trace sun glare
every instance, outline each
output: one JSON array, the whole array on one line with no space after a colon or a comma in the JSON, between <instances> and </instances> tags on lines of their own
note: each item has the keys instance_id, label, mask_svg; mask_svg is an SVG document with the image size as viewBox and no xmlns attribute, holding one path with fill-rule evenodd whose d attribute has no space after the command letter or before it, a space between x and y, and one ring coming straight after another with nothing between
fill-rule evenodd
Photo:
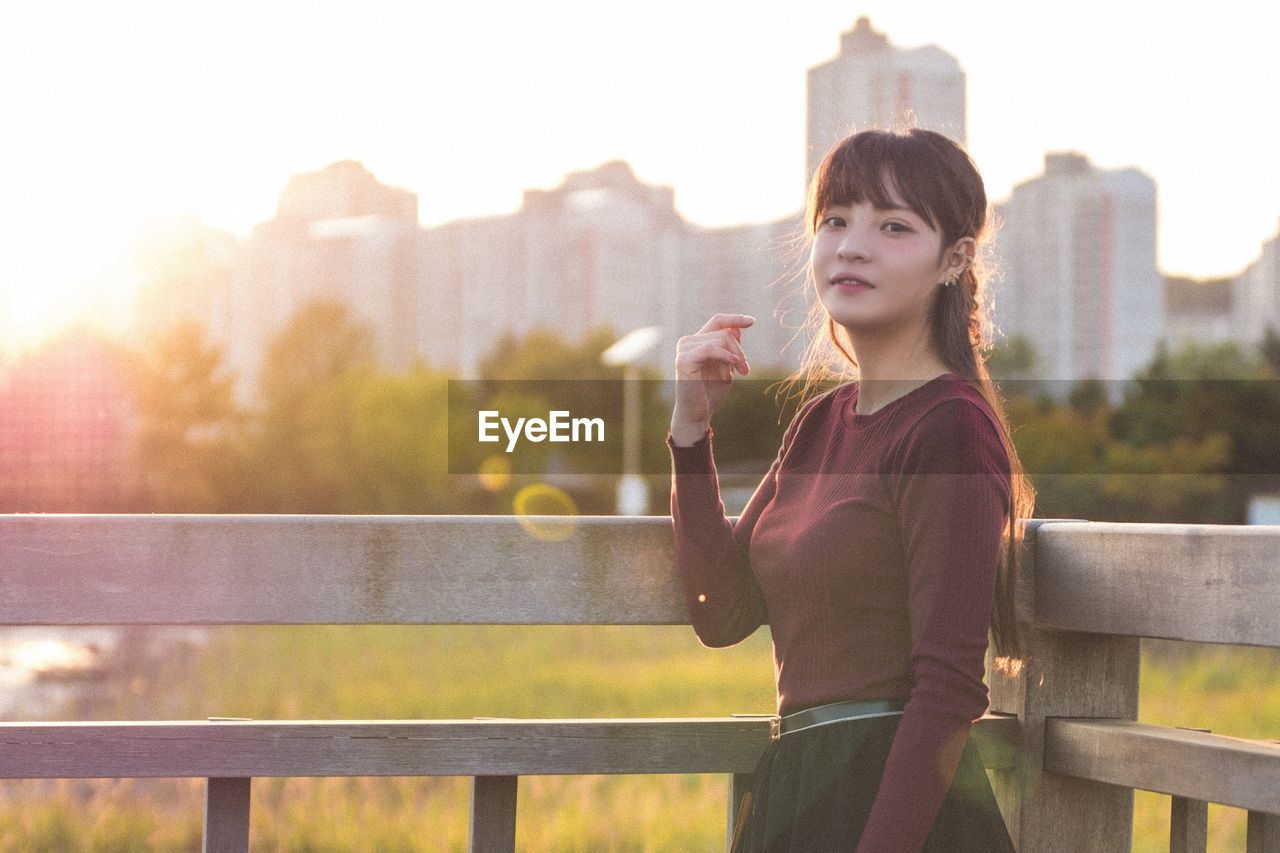
<instances>
[{"instance_id":1,"label":"sun glare","mask_svg":"<svg viewBox=\"0 0 1280 853\"><path fill-rule=\"evenodd\" d=\"M34 349L70 327L84 327L112 335L120 334L128 325L128 315L132 302L129 280L123 276L118 279L77 282L52 283L40 288L7 288L0 295L0 354L11 356Z\"/></svg>"},{"instance_id":2,"label":"sun glare","mask_svg":"<svg viewBox=\"0 0 1280 853\"><path fill-rule=\"evenodd\" d=\"M7 288L2 297L3 313L0 317L0 333L3 337L4 349L10 352L18 352L32 347L56 333L61 324L54 314L43 293L31 289L21 290Z\"/></svg>"},{"instance_id":3,"label":"sun glare","mask_svg":"<svg viewBox=\"0 0 1280 853\"><path fill-rule=\"evenodd\" d=\"M39 235L29 232L27 244L14 247L0 273L0 353L12 355L34 348L71 326L83 326L111 334L127 330L134 304L134 278L128 258L128 240L117 234L102 234L81 240L77 234L76 252L67 253L65 246L39 245Z\"/></svg>"}]
</instances>

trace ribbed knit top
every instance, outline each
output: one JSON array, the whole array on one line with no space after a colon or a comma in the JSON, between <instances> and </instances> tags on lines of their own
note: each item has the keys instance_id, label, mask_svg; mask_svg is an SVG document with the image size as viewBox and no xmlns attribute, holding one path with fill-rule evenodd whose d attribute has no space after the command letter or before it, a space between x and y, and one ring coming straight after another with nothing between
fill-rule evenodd
<instances>
[{"instance_id":1,"label":"ribbed knit top","mask_svg":"<svg viewBox=\"0 0 1280 853\"><path fill-rule=\"evenodd\" d=\"M945 797L973 723L988 710L988 690L983 680L1000 545L1010 514L1010 465L996 418L981 394L959 375L946 372L866 415L856 413L858 383L847 383L807 402L791 421L774 462L734 525L726 518L713 457L713 429L691 447L679 447L667 436L673 467L671 505L677 561L693 627L703 645L719 648L739 643L767 621L772 634L779 715L842 699L907 698L872 812L857 851L895 853L920 850Z\"/></svg>"}]
</instances>

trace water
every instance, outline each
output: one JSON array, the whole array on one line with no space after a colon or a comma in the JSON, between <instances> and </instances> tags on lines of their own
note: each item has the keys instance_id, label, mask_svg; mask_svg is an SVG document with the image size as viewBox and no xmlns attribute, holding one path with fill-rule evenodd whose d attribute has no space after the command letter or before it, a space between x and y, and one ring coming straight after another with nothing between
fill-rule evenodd
<instances>
[{"instance_id":1,"label":"water","mask_svg":"<svg viewBox=\"0 0 1280 853\"><path fill-rule=\"evenodd\" d=\"M94 680L111 677L113 670L113 655L118 648L123 629L109 626L35 627L0 627L0 720L35 720L46 719ZM179 641L203 646L207 641L207 631L202 628L178 627L148 628L148 643L159 650Z\"/></svg>"},{"instance_id":2,"label":"water","mask_svg":"<svg viewBox=\"0 0 1280 853\"><path fill-rule=\"evenodd\" d=\"M78 681L100 676L106 655L115 647L118 629L102 627L41 627L0 627L0 717L7 719L38 719L42 713L50 712L67 699Z\"/></svg>"}]
</instances>

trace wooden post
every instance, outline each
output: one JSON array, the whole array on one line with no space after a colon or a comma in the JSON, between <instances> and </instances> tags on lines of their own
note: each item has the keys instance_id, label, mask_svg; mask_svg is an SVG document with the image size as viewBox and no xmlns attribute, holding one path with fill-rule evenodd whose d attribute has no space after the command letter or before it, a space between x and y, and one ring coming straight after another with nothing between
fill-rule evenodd
<instances>
[{"instance_id":1,"label":"wooden post","mask_svg":"<svg viewBox=\"0 0 1280 853\"><path fill-rule=\"evenodd\" d=\"M203 853L247 853L249 846L249 826L251 779L247 777L207 778Z\"/></svg>"},{"instance_id":2,"label":"wooden post","mask_svg":"<svg viewBox=\"0 0 1280 853\"><path fill-rule=\"evenodd\" d=\"M1177 796L1171 796L1170 853L1207 853L1207 801ZM1211 732L1209 728L1177 727L1192 731Z\"/></svg>"},{"instance_id":3,"label":"wooden post","mask_svg":"<svg viewBox=\"0 0 1280 853\"><path fill-rule=\"evenodd\" d=\"M1010 771L990 771L998 802L1017 848L1026 851L1130 851L1132 842L1133 790L1046 772L1043 768L1046 717L1081 717L1137 720L1140 638L1042 630L1035 625L1037 574L1053 569L1045 564L1040 534L1057 519L1028 519L1017 595L1019 618L1028 641L1026 667L1016 678L990 669L990 711L1017 715L1023 729L1022 754Z\"/></svg>"},{"instance_id":4,"label":"wooden post","mask_svg":"<svg viewBox=\"0 0 1280 853\"><path fill-rule=\"evenodd\" d=\"M739 807L742 802L742 798L751 790L754 773L735 773L730 775L730 781L728 792L726 851L730 850L739 820L746 815L739 815Z\"/></svg>"},{"instance_id":5,"label":"wooden post","mask_svg":"<svg viewBox=\"0 0 1280 853\"><path fill-rule=\"evenodd\" d=\"M1280 853L1280 815L1250 810L1247 816L1247 832L1246 847L1247 853Z\"/></svg>"},{"instance_id":6,"label":"wooden post","mask_svg":"<svg viewBox=\"0 0 1280 853\"><path fill-rule=\"evenodd\" d=\"M1171 798L1170 853L1207 853L1207 801L1174 796Z\"/></svg>"},{"instance_id":7,"label":"wooden post","mask_svg":"<svg viewBox=\"0 0 1280 853\"><path fill-rule=\"evenodd\" d=\"M518 776L476 776L473 780L469 850L473 853L514 853L516 821Z\"/></svg>"}]
</instances>

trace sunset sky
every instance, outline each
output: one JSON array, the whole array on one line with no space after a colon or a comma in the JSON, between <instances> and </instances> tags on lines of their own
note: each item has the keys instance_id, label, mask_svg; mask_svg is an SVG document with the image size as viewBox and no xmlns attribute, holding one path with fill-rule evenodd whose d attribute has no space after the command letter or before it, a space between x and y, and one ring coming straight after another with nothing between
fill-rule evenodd
<instances>
[{"instance_id":1,"label":"sunset sky","mask_svg":"<svg viewBox=\"0 0 1280 853\"><path fill-rule=\"evenodd\" d=\"M1045 151L1078 150L1102 167L1138 167L1158 184L1158 259L1163 273L1199 276L1233 275L1250 263L1280 222L1277 12L1231 0L1191 13L1145 3L804 3L802 16L780 3L757 7L727 2L651 2L643 7L581 2L446 4L222 2L218 4L29 2L0 13L0 109L4 155L0 162L0 333L10 340L38 337L85 308L100 318L129 310L126 246L156 219L190 212L239 236L270 215L288 176L342 159L360 159L380 180L418 192L423 224L515 210L524 188L557 186L567 172L625 158L645 182L674 186L678 211L700 226L766 221L798 210L803 177L805 71L837 54L839 36L863 14L897 46L936 44L956 57L968 76L969 145L995 202L1041 171Z\"/></svg>"}]
</instances>

